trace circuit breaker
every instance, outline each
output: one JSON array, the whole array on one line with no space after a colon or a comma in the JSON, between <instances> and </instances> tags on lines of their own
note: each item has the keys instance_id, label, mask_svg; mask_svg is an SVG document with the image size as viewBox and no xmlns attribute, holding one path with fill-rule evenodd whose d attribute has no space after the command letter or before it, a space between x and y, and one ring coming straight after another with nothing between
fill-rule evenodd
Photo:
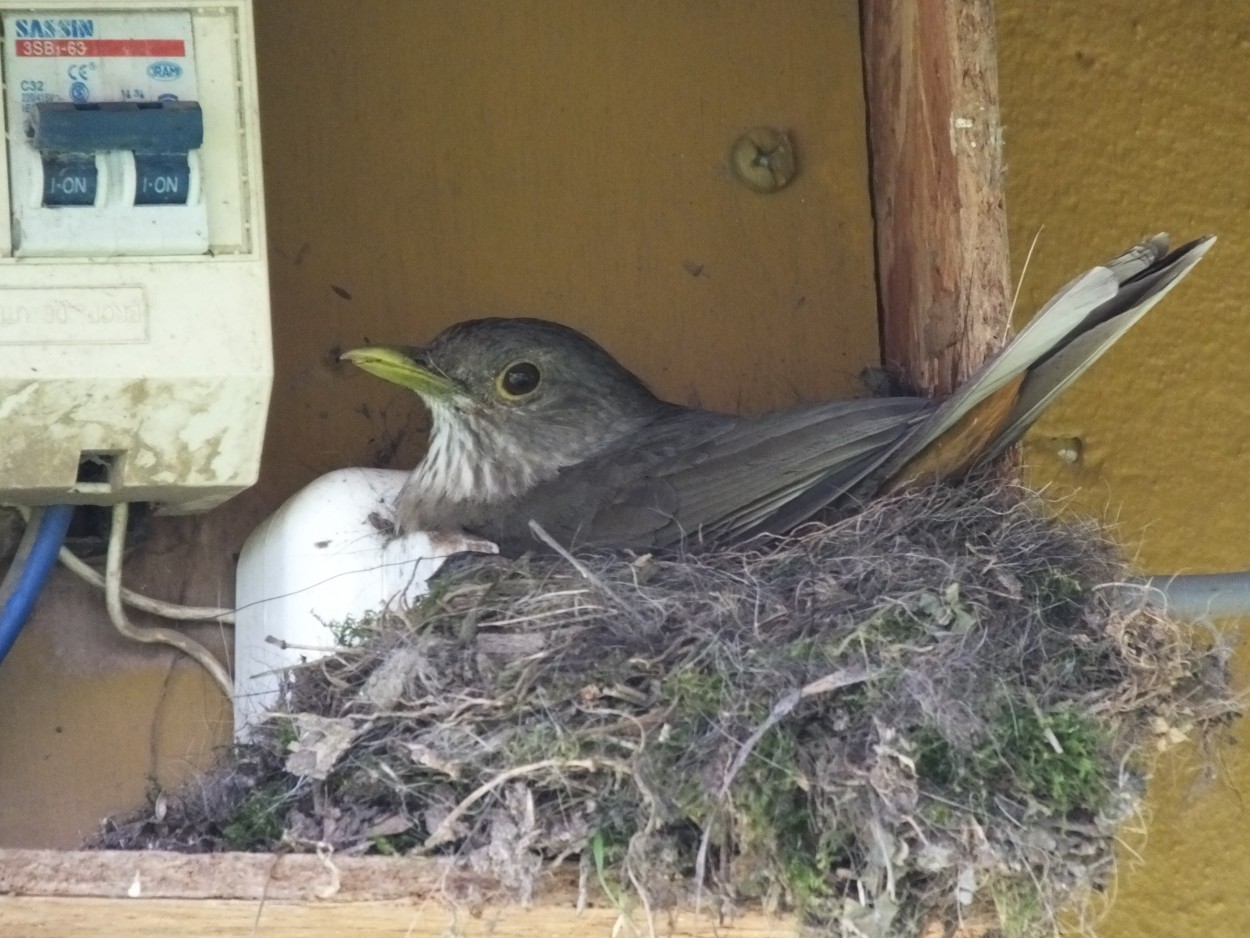
<instances>
[{"instance_id":1,"label":"circuit breaker","mask_svg":"<svg viewBox=\"0 0 1250 938\"><path fill-rule=\"evenodd\" d=\"M0 162L6 184L0 191L0 286L0 504L148 502L173 513L208 509L254 482L257 475L272 373L251 0L220 0L211 4L144 0L24 3L0 0L5 140Z\"/></svg>"}]
</instances>

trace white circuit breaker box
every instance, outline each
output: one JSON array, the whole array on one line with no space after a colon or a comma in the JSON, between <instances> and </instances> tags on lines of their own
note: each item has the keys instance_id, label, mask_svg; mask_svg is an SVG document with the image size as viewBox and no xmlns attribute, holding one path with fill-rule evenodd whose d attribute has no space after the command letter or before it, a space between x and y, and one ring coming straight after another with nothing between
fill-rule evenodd
<instances>
[{"instance_id":1,"label":"white circuit breaker box","mask_svg":"<svg viewBox=\"0 0 1250 938\"><path fill-rule=\"evenodd\" d=\"M169 513L208 509L255 482L272 378L272 364L251 0L196 2L130 0L1 2L4 145L0 157L0 287L0 504L151 502Z\"/></svg>"}]
</instances>

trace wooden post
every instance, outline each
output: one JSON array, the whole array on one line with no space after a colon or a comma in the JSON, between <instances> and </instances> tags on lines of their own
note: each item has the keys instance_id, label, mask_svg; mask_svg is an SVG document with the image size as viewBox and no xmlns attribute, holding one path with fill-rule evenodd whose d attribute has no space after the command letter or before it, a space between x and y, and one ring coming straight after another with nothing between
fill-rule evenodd
<instances>
[{"instance_id":1,"label":"wooden post","mask_svg":"<svg viewBox=\"0 0 1250 938\"><path fill-rule=\"evenodd\" d=\"M1009 326L1010 279L1002 173L1002 135L998 101L994 10L993 0L861 0L882 336L883 362L918 392L946 395L1003 342Z\"/></svg>"}]
</instances>

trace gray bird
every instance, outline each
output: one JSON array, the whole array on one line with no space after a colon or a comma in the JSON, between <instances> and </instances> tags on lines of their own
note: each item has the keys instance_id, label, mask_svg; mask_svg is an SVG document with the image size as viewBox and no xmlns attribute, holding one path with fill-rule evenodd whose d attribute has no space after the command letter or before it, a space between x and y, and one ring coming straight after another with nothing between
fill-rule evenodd
<instances>
[{"instance_id":1,"label":"gray bird","mask_svg":"<svg viewBox=\"0 0 1250 938\"><path fill-rule=\"evenodd\" d=\"M615 546L648 551L680 544L727 544L764 532L782 532L826 512L851 512L865 500L914 482L956 478L1011 446L1055 398L1189 271L1215 242L1212 236L1191 242L1169 254L1167 235L1159 235L1073 280L1045 305L1019 334L945 401L913 396L833 400L747 417L689 408L662 400L587 336L563 325L536 319L480 319L451 326L423 348L366 347L342 355L363 369L418 393L434 418L428 451L406 482L394 505L399 530L464 531L497 542L506 554L543 546L529 525L532 520L567 548Z\"/></svg>"}]
</instances>

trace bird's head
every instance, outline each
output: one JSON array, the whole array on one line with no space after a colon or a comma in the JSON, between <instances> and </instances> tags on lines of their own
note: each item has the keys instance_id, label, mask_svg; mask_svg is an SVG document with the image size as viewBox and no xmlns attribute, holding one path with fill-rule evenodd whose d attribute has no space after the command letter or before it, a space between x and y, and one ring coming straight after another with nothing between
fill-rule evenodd
<instances>
[{"instance_id":1,"label":"bird's head","mask_svg":"<svg viewBox=\"0 0 1250 938\"><path fill-rule=\"evenodd\" d=\"M373 374L418 393L429 408L434 420L430 446L421 468L424 485L467 495L471 490L488 494L490 500L516 495L607 448L671 409L600 346L574 329L544 320L517 318L491 318L464 322L450 327L422 348L372 346L347 351L342 358Z\"/></svg>"}]
</instances>

